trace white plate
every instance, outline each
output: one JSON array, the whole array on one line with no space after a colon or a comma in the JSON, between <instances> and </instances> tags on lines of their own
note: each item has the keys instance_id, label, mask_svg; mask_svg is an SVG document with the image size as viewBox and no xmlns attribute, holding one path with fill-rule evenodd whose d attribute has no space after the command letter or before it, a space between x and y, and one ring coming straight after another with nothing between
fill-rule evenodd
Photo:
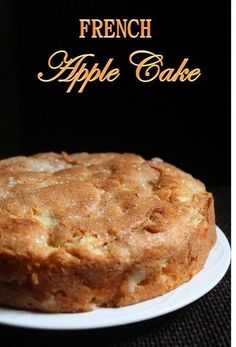
<instances>
[{"instance_id":1,"label":"white plate","mask_svg":"<svg viewBox=\"0 0 236 347\"><path fill-rule=\"evenodd\" d=\"M204 268L188 282L182 285L176 289L160 297L149 300L136 304L120 308L101 308L94 311L84 313L64 314L59 314L39 313L9 309L0 308L0 323L13 326L43 329L57 329L61 330L72 329L84 329L101 328L122 325L141 321L166 314L178 309L193 302L211 290L222 278L228 269L230 262L230 246L223 232L217 226L217 241L209 256Z\"/></svg>"}]
</instances>

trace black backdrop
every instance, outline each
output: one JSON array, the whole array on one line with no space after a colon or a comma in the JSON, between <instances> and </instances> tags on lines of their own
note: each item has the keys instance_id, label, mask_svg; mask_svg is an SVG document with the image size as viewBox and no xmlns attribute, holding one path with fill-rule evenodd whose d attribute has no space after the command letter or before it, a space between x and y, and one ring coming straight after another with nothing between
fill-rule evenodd
<instances>
[{"instance_id":1,"label":"black backdrop","mask_svg":"<svg viewBox=\"0 0 236 347\"><path fill-rule=\"evenodd\" d=\"M26 2L1 0L1 63L0 146L0 158L4 157L46 151L81 151L98 152L103 151L136 152L146 157L159 156L191 173L202 180L208 185L218 185L229 184L230 178L230 2L214 2L211 8L206 7L206 1L155 1L151 2L117 1L38 1ZM65 85L54 82L47 84L38 81L36 76L39 71L48 72L47 59L53 52L64 48L73 56L85 53L96 53L95 61L103 63L110 57L115 57L114 65L120 67L121 77L114 83L91 83L82 94L77 94L77 87L69 94L65 94ZM140 83L135 77L134 68L128 61L129 54L138 49L144 49L163 54L166 67L178 66L184 57L190 57L190 67L201 67L202 73L200 79L193 83L160 83L156 81L149 83ZM152 18L152 39L79 39L79 18Z\"/></svg>"}]
</instances>

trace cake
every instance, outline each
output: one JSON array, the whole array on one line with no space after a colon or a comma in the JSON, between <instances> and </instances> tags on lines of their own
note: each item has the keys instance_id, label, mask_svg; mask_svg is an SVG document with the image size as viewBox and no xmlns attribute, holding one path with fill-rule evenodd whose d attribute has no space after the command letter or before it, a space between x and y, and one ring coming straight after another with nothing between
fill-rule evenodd
<instances>
[{"instance_id":1,"label":"cake","mask_svg":"<svg viewBox=\"0 0 236 347\"><path fill-rule=\"evenodd\" d=\"M82 153L68 154L64 152L60 154L52 153L43 153L27 157L21 156L0 160L0 306L47 312L78 312L87 311L100 307L118 307L132 304L159 296L172 290L189 280L202 269L216 238L213 196L206 191L205 185L190 175L158 158L147 160L138 155L127 153L98 153L94 154Z\"/></svg>"}]
</instances>

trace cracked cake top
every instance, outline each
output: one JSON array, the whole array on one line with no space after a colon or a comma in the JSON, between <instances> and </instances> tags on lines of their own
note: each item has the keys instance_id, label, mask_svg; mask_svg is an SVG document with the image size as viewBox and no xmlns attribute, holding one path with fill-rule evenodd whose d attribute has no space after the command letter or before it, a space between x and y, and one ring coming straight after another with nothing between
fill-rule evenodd
<instances>
[{"instance_id":1,"label":"cracked cake top","mask_svg":"<svg viewBox=\"0 0 236 347\"><path fill-rule=\"evenodd\" d=\"M44 259L54 255L69 262L74 257L79 261L83 259L100 261L106 259L122 262L133 261L149 256L155 251L155 257L169 257L188 240L190 234L201 224L206 223L207 193L205 187L201 182L177 168L156 158L148 161L135 154L101 153L96 154L80 153L70 154L64 153L44 153L26 157L20 156L0 161L0 252L38 259Z\"/></svg>"}]
</instances>

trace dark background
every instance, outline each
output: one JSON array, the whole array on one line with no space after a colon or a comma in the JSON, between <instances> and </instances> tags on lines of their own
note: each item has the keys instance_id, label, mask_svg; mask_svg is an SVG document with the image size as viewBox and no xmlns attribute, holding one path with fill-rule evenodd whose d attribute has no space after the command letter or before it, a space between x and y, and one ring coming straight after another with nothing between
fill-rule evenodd
<instances>
[{"instance_id":1,"label":"dark background","mask_svg":"<svg viewBox=\"0 0 236 347\"><path fill-rule=\"evenodd\" d=\"M47 151L59 151L76 152L81 151L98 152L103 151L136 152L147 158L158 156L178 166L204 181L208 186L230 184L230 2L215 2L211 8L206 8L206 1L189 2L162 2L106 1L47 1L25 2L2 0L0 4L1 10L1 54L0 74L2 91L0 95L0 158L16 155ZM66 85L58 82L44 83L37 80L37 73L41 71L50 74L47 64L48 57L54 52L61 49L67 50L71 57L85 53L92 53L96 55L94 61L103 64L111 57L115 58L113 65L121 69L121 76L113 83L105 83L94 82L87 86L82 94L77 94L78 84L70 94L66 94ZM165 67L178 67L184 57L190 57L190 68L200 67L203 75L194 83L162 83L155 81L148 83L140 83L135 76L135 70L128 60L130 53L138 49L145 49L164 55ZM152 39L79 39L79 18L152 18Z\"/></svg>"}]
</instances>

